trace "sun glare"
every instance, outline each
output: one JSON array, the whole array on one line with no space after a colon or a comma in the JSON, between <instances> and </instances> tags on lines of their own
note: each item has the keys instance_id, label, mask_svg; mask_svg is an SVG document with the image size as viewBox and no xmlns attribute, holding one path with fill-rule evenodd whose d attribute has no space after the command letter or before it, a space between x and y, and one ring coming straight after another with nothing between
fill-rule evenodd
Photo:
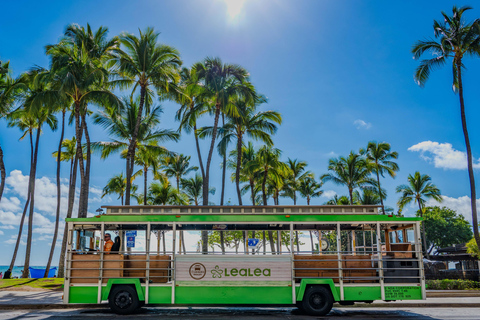
<instances>
[{"instance_id":1,"label":"sun glare","mask_svg":"<svg viewBox=\"0 0 480 320\"><path fill-rule=\"evenodd\" d=\"M227 12L230 18L233 19L237 17L241 12L243 7L246 0L224 0L227 6Z\"/></svg>"}]
</instances>

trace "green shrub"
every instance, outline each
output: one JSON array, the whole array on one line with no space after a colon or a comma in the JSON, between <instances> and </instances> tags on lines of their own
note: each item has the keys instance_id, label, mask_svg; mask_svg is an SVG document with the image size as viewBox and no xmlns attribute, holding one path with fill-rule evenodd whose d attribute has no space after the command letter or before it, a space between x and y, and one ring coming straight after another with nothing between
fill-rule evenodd
<instances>
[{"instance_id":1,"label":"green shrub","mask_svg":"<svg viewBox=\"0 0 480 320\"><path fill-rule=\"evenodd\" d=\"M427 289L432 290L461 290L476 289L480 289L480 282L470 280L448 279L441 280L426 280Z\"/></svg>"}]
</instances>

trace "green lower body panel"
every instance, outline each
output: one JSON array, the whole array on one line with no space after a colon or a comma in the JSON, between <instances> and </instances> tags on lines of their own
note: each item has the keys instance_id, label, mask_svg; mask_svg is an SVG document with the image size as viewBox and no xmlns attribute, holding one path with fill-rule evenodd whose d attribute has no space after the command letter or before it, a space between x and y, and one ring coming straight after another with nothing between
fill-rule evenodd
<instances>
[{"instance_id":1,"label":"green lower body panel","mask_svg":"<svg viewBox=\"0 0 480 320\"><path fill-rule=\"evenodd\" d=\"M344 300L347 301L358 301L377 300L381 300L381 287L344 287ZM338 292L340 289L338 286L337 288Z\"/></svg>"},{"instance_id":2,"label":"green lower body panel","mask_svg":"<svg viewBox=\"0 0 480 320\"><path fill-rule=\"evenodd\" d=\"M76 286L72 287L70 287L69 296L69 303L86 303L91 304L89 303L95 304L97 303L98 289L98 287Z\"/></svg>"},{"instance_id":3,"label":"green lower body panel","mask_svg":"<svg viewBox=\"0 0 480 320\"><path fill-rule=\"evenodd\" d=\"M148 303L151 304L171 304L171 299L172 287L170 286L161 286L159 287L149 287L149 299Z\"/></svg>"},{"instance_id":4,"label":"green lower body panel","mask_svg":"<svg viewBox=\"0 0 480 320\"><path fill-rule=\"evenodd\" d=\"M207 287L194 286L196 287L180 286L175 288L175 302L178 304L292 304L292 288L288 286L280 287L228 287L224 286L220 287L215 287L211 286Z\"/></svg>"}]
</instances>

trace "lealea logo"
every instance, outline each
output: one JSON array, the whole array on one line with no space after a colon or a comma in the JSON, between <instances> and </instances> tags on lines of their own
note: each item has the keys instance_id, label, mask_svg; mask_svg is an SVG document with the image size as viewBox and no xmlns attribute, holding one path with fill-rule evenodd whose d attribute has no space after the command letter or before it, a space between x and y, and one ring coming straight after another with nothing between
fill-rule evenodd
<instances>
[{"instance_id":1,"label":"lealea logo","mask_svg":"<svg viewBox=\"0 0 480 320\"><path fill-rule=\"evenodd\" d=\"M196 280L200 280L205 277L206 273L206 269L204 265L200 263L195 263L190 266L189 271L191 277Z\"/></svg>"}]
</instances>

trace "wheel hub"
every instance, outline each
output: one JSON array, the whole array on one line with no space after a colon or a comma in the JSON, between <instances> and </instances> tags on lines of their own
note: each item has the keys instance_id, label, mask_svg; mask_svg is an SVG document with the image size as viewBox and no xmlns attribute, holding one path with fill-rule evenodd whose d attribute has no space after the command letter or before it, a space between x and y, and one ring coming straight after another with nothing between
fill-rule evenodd
<instances>
[{"instance_id":1,"label":"wheel hub","mask_svg":"<svg viewBox=\"0 0 480 320\"><path fill-rule=\"evenodd\" d=\"M312 296L312 305L317 308L323 306L323 300L321 296L321 295L316 294Z\"/></svg>"},{"instance_id":2,"label":"wheel hub","mask_svg":"<svg viewBox=\"0 0 480 320\"><path fill-rule=\"evenodd\" d=\"M125 308L132 304L132 298L128 292L123 291L116 295L115 303L118 307L122 308Z\"/></svg>"}]
</instances>

